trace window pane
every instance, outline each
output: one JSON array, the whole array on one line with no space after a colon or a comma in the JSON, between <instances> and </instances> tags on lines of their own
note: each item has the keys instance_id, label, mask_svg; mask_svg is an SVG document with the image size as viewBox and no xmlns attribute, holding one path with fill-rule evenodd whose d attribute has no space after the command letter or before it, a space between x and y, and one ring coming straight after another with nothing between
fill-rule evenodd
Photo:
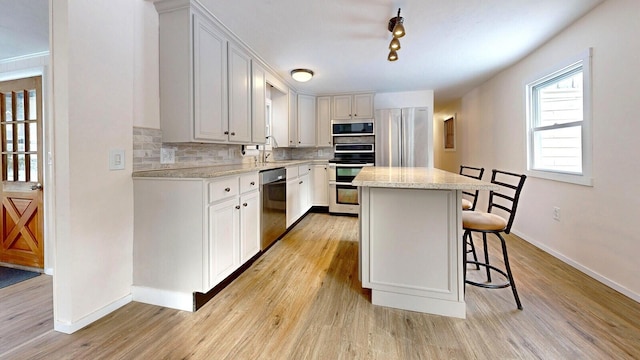
<instances>
[{"instance_id":1,"label":"window pane","mask_svg":"<svg viewBox=\"0 0 640 360\"><path fill-rule=\"evenodd\" d=\"M15 117L17 121L21 121L25 119L24 116L24 94L23 92L19 92L15 94L16 96L17 101L16 112L17 112Z\"/></svg>"},{"instance_id":2,"label":"window pane","mask_svg":"<svg viewBox=\"0 0 640 360\"><path fill-rule=\"evenodd\" d=\"M581 126L555 129L534 132L534 162L533 167L537 170L547 170L574 173L582 173L582 145Z\"/></svg>"},{"instance_id":3,"label":"window pane","mask_svg":"<svg viewBox=\"0 0 640 360\"><path fill-rule=\"evenodd\" d=\"M25 151L25 124L23 123L18 123L17 127L18 129L18 133L16 138L17 144L17 151Z\"/></svg>"},{"instance_id":4,"label":"window pane","mask_svg":"<svg viewBox=\"0 0 640 360\"><path fill-rule=\"evenodd\" d=\"M29 93L29 119L27 120L36 120L37 118L37 104L36 91L34 90L30 90Z\"/></svg>"},{"instance_id":5,"label":"window pane","mask_svg":"<svg viewBox=\"0 0 640 360\"><path fill-rule=\"evenodd\" d=\"M6 139L6 150L9 151L14 151L13 144L13 126L11 125L5 125L7 124L3 125L5 129Z\"/></svg>"},{"instance_id":6,"label":"window pane","mask_svg":"<svg viewBox=\"0 0 640 360\"><path fill-rule=\"evenodd\" d=\"M558 78L551 82L547 82L534 87L534 93L537 98L538 108L538 116L536 126L547 126L572 122L583 120L583 72L580 71L569 76Z\"/></svg>"},{"instance_id":7,"label":"window pane","mask_svg":"<svg viewBox=\"0 0 640 360\"><path fill-rule=\"evenodd\" d=\"M18 158L18 181L22 181L22 182L26 181L25 162L25 154L21 154L17 156Z\"/></svg>"},{"instance_id":8,"label":"window pane","mask_svg":"<svg viewBox=\"0 0 640 360\"><path fill-rule=\"evenodd\" d=\"M6 165L7 171L7 181L11 181L15 180L13 178L13 156L9 155L8 157L7 155L7 161Z\"/></svg>"},{"instance_id":9,"label":"window pane","mask_svg":"<svg viewBox=\"0 0 640 360\"><path fill-rule=\"evenodd\" d=\"M37 123L30 123L29 126L29 132L30 136L29 141L29 147L26 151L36 151L38 150L38 146L37 142L38 138L37 133Z\"/></svg>"},{"instance_id":10,"label":"window pane","mask_svg":"<svg viewBox=\"0 0 640 360\"><path fill-rule=\"evenodd\" d=\"M37 154L30 155L30 178L28 181L34 182L38 182L38 165L37 156Z\"/></svg>"},{"instance_id":11,"label":"window pane","mask_svg":"<svg viewBox=\"0 0 640 360\"><path fill-rule=\"evenodd\" d=\"M12 94L10 93L6 93L5 96L5 107L6 111L5 116L6 114L6 120L4 121L11 121L13 120L12 111Z\"/></svg>"}]
</instances>

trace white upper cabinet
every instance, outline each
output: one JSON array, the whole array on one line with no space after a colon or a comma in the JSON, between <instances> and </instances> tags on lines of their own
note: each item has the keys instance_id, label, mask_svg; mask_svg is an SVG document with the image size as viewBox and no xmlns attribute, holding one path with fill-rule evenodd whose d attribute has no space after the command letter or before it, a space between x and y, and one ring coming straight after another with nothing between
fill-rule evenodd
<instances>
[{"instance_id":1,"label":"white upper cabinet","mask_svg":"<svg viewBox=\"0 0 640 360\"><path fill-rule=\"evenodd\" d=\"M253 104L252 109L252 143L264 144L266 140L266 73L263 67L256 62L252 61L252 100Z\"/></svg>"},{"instance_id":2,"label":"white upper cabinet","mask_svg":"<svg viewBox=\"0 0 640 360\"><path fill-rule=\"evenodd\" d=\"M160 116L164 142L243 143L265 143L265 88L266 70L243 44L225 29L197 0L161 0L154 3L159 14L160 70Z\"/></svg>"},{"instance_id":3,"label":"white upper cabinet","mask_svg":"<svg viewBox=\"0 0 640 360\"><path fill-rule=\"evenodd\" d=\"M216 142L225 141L228 123L227 84L227 40L224 35L204 13L198 6L174 8L167 8L171 3L155 3L159 14L160 60L160 105L161 127L163 131L163 141L168 142Z\"/></svg>"},{"instance_id":4,"label":"white upper cabinet","mask_svg":"<svg viewBox=\"0 0 640 360\"><path fill-rule=\"evenodd\" d=\"M297 92L290 88L288 94L288 100L289 110L288 123L289 147L296 147L298 144L298 123L297 118L298 114L297 109Z\"/></svg>"},{"instance_id":5,"label":"white upper cabinet","mask_svg":"<svg viewBox=\"0 0 640 360\"><path fill-rule=\"evenodd\" d=\"M194 78L194 140L212 140L223 141L227 139L225 132L227 131L227 62L226 55L227 41L221 33L217 32L210 22L203 18L194 14L193 19L194 28L193 33L194 42L193 51L194 74L198 74Z\"/></svg>"},{"instance_id":6,"label":"white upper cabinet","mask_svg":"<svg viewBox=\"0 0 640 360\"><path fill-rule=\"evenodd\" d=\"M316 97L314 96L298 94L298 99L297 112L298 146L303 147L312 147L316 146Z\"/></svg>"},{"instance_id":7,"label":"white upper cabinet","mask_svg":"<svg viewBox=\"0 0 640 360\"><path fill-rule=\"evenodd\" d=\"M332 99L332 118L336 120L365 119L370 119L374 117L374 93L363 93L359 94L334 95Z\"/></svg>"},{"instance_id":8,"label":"white upper cabinet","mask_svg":"<svg viewBox=\"0 0 640 360\"><path fill-rule=\"evenodd\" d=\"M229 42L228 59L229 91L229 142L240 143L251 143L251 108L252 104L251 97L252 90L251 85L251 57L241 49Z\"/></svg>"},{"instance_id":9,"label":"white upper cabinet","mask_svg":"<svg viewBox=\"0 0 640 360\"><path fill-rule=\"evenodd\" d=\"M316 118L316 123L317 127L316 136L317 137L316 144L319 147L329 147L333 146L332 138L331 133L331 96L321 96L317 97Z\"/></svg>"}]
</instances>

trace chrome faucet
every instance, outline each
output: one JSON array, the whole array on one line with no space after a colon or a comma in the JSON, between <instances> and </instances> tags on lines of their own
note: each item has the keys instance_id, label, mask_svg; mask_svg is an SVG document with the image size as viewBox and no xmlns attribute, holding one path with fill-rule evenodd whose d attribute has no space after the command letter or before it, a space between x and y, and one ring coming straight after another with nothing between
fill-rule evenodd
<instances>
[{"instance_id":1,"label":"chrome faucet","mask_svg":"<svg viewBox=\"0 0 640 360\"><path fill-rule=\"evenodd\" d=\"M266 152L266 142L264 146L263 144L263 163L266 163L268 158L271 154ZM272 139L274 144L273 144L272 148L276 148L278 147L278 143L275 137L271 135L267 135L265 139L267 140L271 138Z\"/></svg>"}]
</instances>

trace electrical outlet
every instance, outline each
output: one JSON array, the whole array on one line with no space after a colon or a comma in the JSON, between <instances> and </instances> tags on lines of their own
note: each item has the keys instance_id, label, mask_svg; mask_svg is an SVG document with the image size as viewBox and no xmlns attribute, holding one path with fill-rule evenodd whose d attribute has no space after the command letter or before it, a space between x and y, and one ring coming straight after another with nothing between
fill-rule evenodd
<instances>
[{"instance_id":1,"label":"electrical outlet","mask_svg":"<svg viewBox=\"0 0 640 360\"><path fill-rule=\"evenodd\" d=\"M560 208L558 207L554 207L553 210L553 219L557 221L560 221Z\"/></svg>"},{"instance_id":2,"label":"electrical outlet","mask_svg":"<svg viewBox=\"0 0 640 360\"><path fill-rule=\"evenodd\" d=\"M171 164L175 163L175 149L173 148L161 148L160 153L160 163L163 164Z\"/></svg>"}]
</instances>

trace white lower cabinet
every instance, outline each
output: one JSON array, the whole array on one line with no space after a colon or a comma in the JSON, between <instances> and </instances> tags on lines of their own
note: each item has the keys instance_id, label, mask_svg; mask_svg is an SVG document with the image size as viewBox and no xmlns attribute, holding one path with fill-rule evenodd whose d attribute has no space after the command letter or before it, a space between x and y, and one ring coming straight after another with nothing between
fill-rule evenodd
<instances>
[{"instance_id":1,"label":"white lower cabinet","mask_svg":"<svg viewBox=\"0 0 640 360\"><path fill-rule=\"evenodd\" d=\"M311 167L308 163L303 165L287 167L287 184L286 195L287 199L286 220L286 226L289 227L304 215L311 207L311 184L310 171Z\"/></svg>"},{"instance_id":2,"label":"white lower cabinet","mask_svg":"<svg viewBox=\"0 0 640 360\"><path fill-rule=\"evenodd\" d=\"M212 179L134 178L134 268L132 294L135 301L190 311L194 311L193 292L206 293L226 278L260 251L260 201L258 172Z\"/></svg>"},{"instance_id":3,"label":"white lower cabinet","mask_svg":"<svg viewBox=\"0 0 640 360\"><path fill-rule=\"evenodd\" d=\"M260 234L261 230L260 215L260 194L257 190L240 196L241 210L240 216L242 224L240 228L240 249L241 255L240 260L242 264L249 260L260 251Z\"/></svg>"},{"instance_id":4,"label":"white lower cabinet","mask_svg":"<svg viewBox=\"0 0 640 360\"><path fill-rule=\"evenodd\" d=\"M325 165L312 165L312 192L311 201L313 206L329 206L328 195L328 165L324 164Z\"/></svg>"},{"instance_id":5,"label":"white lower cabinet","mask_svg":"<svg viewBox=\"0 0 640 360\"><path fill-rule=\"evenodd\" d=\"M237 197L208 206L209 238L209 280L208 289L212 288L236 270L240 265L240 208Z\"/></svg>"},{"instance_id":6,"label":"white lower cabinet","mask_svg":"<svg viewBox=\"0 0 640 360\"><path fill-rule=\"evenodd\" d=\"M288 229L293 223L298 220L300 212L300 203L298 195L300 186L299 185L297 176L294 178L289 178L289 175L287 175L286 198L286 225Z\"/></svg>"}]
</instances>

